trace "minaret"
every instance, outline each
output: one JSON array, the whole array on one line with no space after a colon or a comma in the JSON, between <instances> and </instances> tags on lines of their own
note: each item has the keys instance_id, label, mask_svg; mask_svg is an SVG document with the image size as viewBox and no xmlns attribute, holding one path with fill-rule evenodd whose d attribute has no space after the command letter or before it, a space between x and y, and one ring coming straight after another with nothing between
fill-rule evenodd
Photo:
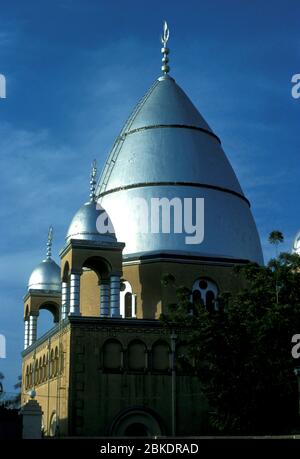
<instances>
[{"instance_id":1,"label":"minaret","mask_svg":"<svg viewBox=\"0 0 300 459\"><path fill-rule=\"evenodd\" d=\"M60 267L56 264L52 258L53 227L50 225L48 232L46 251L46 257L33 271L29 279L28 288L28 292L24 298L24 322L25 330L24 347L25 349L36 341L37 337L37 323L40 309L47 309L53 314L54 322L58 322L61 298L61 290Z\"/></svg>"},{"instance_id":2,"label":"minaret","mask_svg":"<svg viewBox=\"0 0 300 459\"><path fill-rule=\"evenodd\" d=\"M65 246L61 253L63 280L63 299L65 291L69 291L70 305L68 316L86 316L87 304L85 300L88 288L88 281L89 271L93 271L97 275L100 288L100 309L98 313L100 317L120 317L120 278L122 274L122 251L125 245L117 240L107 212L98 203L96 199L96 183L97 165L95 159L92 164L90 179L90 190L89 201L82 205L75 214L68 229ZM64 275L67 267L68 275ZM67 284L69 278L69 287Z\"/></svg>"}]
</instances>

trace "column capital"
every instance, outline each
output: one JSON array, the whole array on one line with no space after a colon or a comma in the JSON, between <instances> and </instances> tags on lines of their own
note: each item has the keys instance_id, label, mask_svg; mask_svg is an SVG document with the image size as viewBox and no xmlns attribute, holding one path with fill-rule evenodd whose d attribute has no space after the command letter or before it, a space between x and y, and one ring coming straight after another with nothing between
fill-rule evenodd
<instances>
[{"instance_id":1,"label":"column capital","mask_svg":"<svg viewBox=\"0 0 300 459\"><path fill-rule=\"evenodd\" d=\"M110 281L111 280L107 277L108 278L101 278L98 282L98 284L99 286L104 285L109 285Z\"/></svg>"},{"instance_id":2,"label":"column capital","mask_svg":"<svg viewBox=\"0 0 300 459\"><path fill-rule=\"evenodd\" d=\"M29 320L30 317L36 317L36 319L39 315L39 312L37 311L30 311L27 319Z\"/></svg>"},{"instance_id":3,"label":"column capital","mask_svg":"<svg viewBox=\"0 0 300 459\"><path fill-rule=\"evenodd\" d=\"M111 272L109 276L110 278L113 277L120 277L121 279L122 273L123 272L116 271L115 272Z\"/></svg>"},{"instance_id":4,"label":"column capital","mask_svg":"<svg viewBox=\"0 0 300 459\"><path fill-rule=\"evenodd\" d=\"M82 269L72 269L70 273L70 275L77 275L81 276L82 274Z\"/></svg>"}]
</instances>

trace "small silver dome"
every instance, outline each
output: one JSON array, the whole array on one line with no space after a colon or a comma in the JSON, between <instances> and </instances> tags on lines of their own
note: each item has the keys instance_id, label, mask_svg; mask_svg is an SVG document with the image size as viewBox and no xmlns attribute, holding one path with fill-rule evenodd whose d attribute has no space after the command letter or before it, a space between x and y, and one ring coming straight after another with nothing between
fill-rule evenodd
<instances>
[{"instance_id":1,"label":"small silver dome","mask_svg":"<svg viewBox=\"0 0 300 459\"><path fill-rule=\"evenodd\" d=\"M33 271L29 279L28 290L35 290L57 292L61 292L61 271L59 266L50 258L40 263Z\"/></svg>"},{"instance_id":2,"label":"small silver dome","mask_svg":"<svg viewBox=\"0 0 300 459\"><path fill-rule=\"evenodd\" d=\"M116 237L110 220L104 209L98 205L93 199L92 201L85 203L76 213L72 220L67 233L66 242L67 243L72 239L100 242L116 242ZM105 228L101 231L101 222L104 223ZM109 231L104 232L106 227ZM102 218L99 218L102 214Z\"/></svg>"}]
</instances>

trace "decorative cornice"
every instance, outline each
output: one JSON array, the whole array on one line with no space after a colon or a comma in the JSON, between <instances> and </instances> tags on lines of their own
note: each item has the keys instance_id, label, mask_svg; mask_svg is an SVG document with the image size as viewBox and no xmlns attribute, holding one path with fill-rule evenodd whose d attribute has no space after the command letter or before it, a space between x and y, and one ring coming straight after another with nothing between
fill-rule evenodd
<instances>
[{"instance_id":1,"label":"decorative cornice","mask_svg":"<svg viewBox=\"0 0 300 459\"><path fill-rule=\"evenodd\" d=\"M167 181L165 182L141 182L124 186L113 188L109 190L103 192L99 194L100 198L109 194L120 191L144 187L170 186L194 187L199 188L211 189L217 191L219 191L233 195L241 199L247 203L250 208L250 202L245 196L240 193L230 189L222 187L209 184L193 182L185 182Z\"/></svg>"}]
</instances>

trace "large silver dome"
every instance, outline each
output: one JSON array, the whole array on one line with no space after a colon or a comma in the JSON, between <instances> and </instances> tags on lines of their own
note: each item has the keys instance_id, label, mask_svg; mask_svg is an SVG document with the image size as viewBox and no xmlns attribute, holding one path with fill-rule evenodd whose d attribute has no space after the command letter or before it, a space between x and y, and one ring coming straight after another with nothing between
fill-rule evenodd
<instances>
[{"instance_id":1,"label":"large silver dome","mask_svg":"<svg viewBox=\"0 0 300 459\"><path fill-rule=\"evenodd\" d=\"M67 233L66 238L66 244L72 239L82 240L86 240L98 242L115 242L116 238L115 233L111 227L111 232L99 232L99 227L97 230L97 221L100 215L105 215L105 224L107 224L108 217L104 209L99 207L96 202L92 200L92 201L86 203L77 211L72 220Z\"/></svg>"},{"instance_id":2,"label":"large silver dome","mask_svg":"<svg viewBox=\"0 0 300 459\"><path fill-rule=\"evenodd\" d=\"M57 292L61 292L61 271L59 266L51 259L46 259L37 266L33 271L29 279L28 290L33 290Z\"/></svg>"},{"instance_id":3,"label":"large silver dome","mask_svg":"<svg viewBox=\"0 0 300 459\"><path fill-rule=\"evenodd\" d=\"M167 253L249 260L263 263L262 251L255 223L252 216L249 203L245 197L235 174L221 146L220 141L182 90L170 76L164 75L155 82L133 111L115 142L104 168L97 187L97 195L110 216L118 239L127 243L124 252L125 257L133 257L158 253ZM199 244L186 244L187 233L140 232L141 215L136 204L140 198L150 204L150 200L155 197L172 199L197 198L204 198L204 241Z\"/></svg>"}]
</instances>

